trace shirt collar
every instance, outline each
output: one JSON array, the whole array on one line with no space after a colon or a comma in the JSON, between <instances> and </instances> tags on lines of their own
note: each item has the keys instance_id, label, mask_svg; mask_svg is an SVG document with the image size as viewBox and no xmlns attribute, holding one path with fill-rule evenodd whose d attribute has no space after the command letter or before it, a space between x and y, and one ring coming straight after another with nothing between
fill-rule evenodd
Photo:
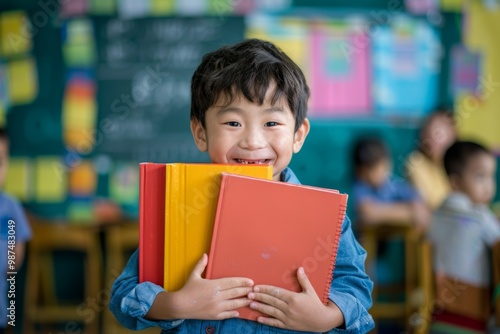
<instances>
[{"instance_id":1,"label":"shirt collar","mask_svg":"<svg viewBox=\"0 0 500 334\"><path fill-rule=\"evenodd\" d=\"M297 177L289 167L286 167L282 172L280 176L280 181L295 184L301 184Z\"/></svg>"}]
</instances>

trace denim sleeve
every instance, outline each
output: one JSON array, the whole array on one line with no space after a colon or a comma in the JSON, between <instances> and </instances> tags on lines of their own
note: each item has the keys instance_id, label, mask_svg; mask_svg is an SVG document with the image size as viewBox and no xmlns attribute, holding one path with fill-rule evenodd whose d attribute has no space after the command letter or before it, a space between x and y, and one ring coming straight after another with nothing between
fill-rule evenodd
<instances>
[{"instance_id":1,"label":"denim sleeve","mask_svg":"<svg viewBox=\"0 0 500 334\"><path fill-rule=\"evenodd\" d=\"M339 307L343 314L345 322L343 328L337 328L329 332L360 333L366 333L374 328L374 322L368 311L372 304L371 295L373 283L364 271L364 262L366 258L366 253L356 240L351 229L351 223L347 215L343 223L334 272L329 294L329 298Z\"/></svg>"},{"instance_id":2,"label":"denim sleeve","mask_svg":"<svg viewBox=\"0 0 500 334\"><path fill-rule=\"evenodd\" d=\"M150 282L138 283L138 249L132 255L123 271L113 284L111 292L111 296L109 308L116 318L124 327L134 330L141 330L150 327L160 327L163 329L171 329L181 324L183 320L163 321L153 321L144 318L154 301L158 293L165 291L162 287Z\"/></svg>"}]
</instances>

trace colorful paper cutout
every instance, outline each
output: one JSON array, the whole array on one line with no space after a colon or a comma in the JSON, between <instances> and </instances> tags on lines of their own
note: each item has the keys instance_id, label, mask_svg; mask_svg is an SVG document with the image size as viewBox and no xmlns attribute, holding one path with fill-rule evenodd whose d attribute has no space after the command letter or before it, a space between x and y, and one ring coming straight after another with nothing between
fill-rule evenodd
<instances>
[{"instance_id":1,"label":"colorful paper cutout","mask_svg":"<svg viewBox=\"0 0 500 334\"><path fill-rule=\"evenodd\" d=\"M464 3L464 0L440 0L440 4L442 11L449 12L462 12Z\"/></svg>"},{"instance_id":2,"label":"colorful paper cutout","mask_svg":"<svg viewBox=\"0 0 500 334\"><path fill-rule=\"evenodd\" d=\"M93 67L96 61L96 48L93 33L93 27L91 21L88 19L76 19L72 20L68 20L65 25L63 31L63 54L65 62L69 67Z\"/></svg>"},{"instance_id":3,"label":"colorful paper cutout","mask_svg":"<svg viewBox=\"0 0 500 334\"><path fill-rule=\"evenodd\" d=\"M69 191L70 195L75 196L91 196L95 194L97 183L97 176L92 162L87 160L83 160L75 166L70 169L68 177L69 179Z\"/></svg>"},{"instance_id":4,"label":"colorful paper cutout","mask_svg":"<svg viewBox=\"0 0 500 334\"><path fill-rule=\"evenodd\" d=\"M65 201L67 193L67 169L60 157L54 156L38 156L34 162L34 172L35 186L34 193L36 202L45 203L56 203Z\"/></svg>"},{"instance_id":5,"label":"colorful paper cutout","mask_svg":"<svg viewBox=\"0 0 500 334\"><path fill-rule=\"evenodd\" d=\"M6 193L23 202L26 202L30 200L32 196L32 189L30 188L31 182L31 175L30 160L25 157L10 157L8 167L3 189Z\"/></svg>"},{"instance_id":6,"label":"colorful paper cutout","mask_svg":"<svg viewBox=\"0 0 500 334\"><path fill-rule=\"evenodd\" d=\"M13 106L14 105L25 104L33 101L36 97L38 93L38 79L36 67L34 59L30 57L24 58L9 61L7 64L7 74L9 98Z\"/></svg>"},{"instance_id":7,"label":"colorful paper cutout","mask_svg":"<svg viewBox=\"0 0 500 334\"><path fill-rule=\"evenodd\" d=\"M425 14L434 13L439 11L439 7L438 0L406 0L404 1L405 5L405 7L409 13L420 15Z\"/></svg>"},{"instance_id":8,"label":"colorful paper cutout","mask_svg":"<svg viewBox=\"0 0 500 334\"><path fill-rule=\"evenodd\" d=\"M189 1L181 0L176 0L175 6L177 14L182 15L201 15L207 13L209 8L209 0L193 0Z\"/></svg>"},{"instance_id":9,"label":"colorful paper cutout","mask_svg":"<svg viewBox=\"0 0 500 334\"><path fill-rule=\"evenodd\" d=\"M71 148L81 153L88 153L94 148L94 135L97 119L97 110L95 82L91 78L91 73L87 71L74 71L70 73L66 86L65 94L63 100L62 116L63 132L63 138L66 145Z\"/></svg>"},{"instance_id":10,"label":"colorful paper cutout","mask_svg":"<svg viewBox=\"0 0 500 334\"><path fill-rule=\"evenodd\" d=\"M10 105L10 99L8 89L9 82L8 81L6 64L4 64L0 63L0 109L5 113L8 109Z\"/></svg>"},{"instance_id":11,"label":"colorful paper cutout","mask_svg":"<svg viewBox=\"0 0 500 334\"><path fill-rule=\"evenodd\" d=\"M89 6L89 12L93 14L100 15L110 15L115 14L117 10L117 6L116 1L119 1L117 0L88 0L90 1Z\"/></svg>"},{"instance_id":12,"label":"colorful paper cutout","mask_svg":"<svg viewBox=\"0 0 500 334\"><path fill-rule=\"evenodd\" d=\"M61 1L61 7L60 12L62 17L81 16L87 14L88 8L88 1L86 0L73 0L69 1Z\"/></svg>"},{"instance_id":13,"label":"colorful paper cutout","mask_svg":"<svg viewBox=\"0 0 500 334\"><path fill-rule=\"evenodd\" d=\"M31 34L30 23L24 11L8 11L0 14L0 56L9 57L28 53L32 48L32 38Z\"/></svg>"},{"instance_id":14,"label":"colorful paper cutout","mask_svg":"<svg viewBox=\"0 0 500 334\"><path fill-rule=\"evenodd\" d=\"M118 13L121 18L128 19L135 18L144 17L148 16L151 11L149 1L125 0L118 0Z\"/></svg>"},{"instance_id":15,"label":"colorful paper cutout","mask_svg":"<svg viewBox=\"0 0 500 334\"><path fill-rule=\"evenodd\" d=\"M110 176L110 180L109 189L111 198L121 205L138 206L139 186L139 170L137 165L135 164L117 163Z\"/></svg>"},{"instance_id":16,"label":"colorful paper cutout","mask_svg":"<svg viewBox=\"0 0 500 334\"><path fill-rule=\"evenodd\" d=\"M88 4L87 0L73 0L69 1L62 1L61 4L60 15L63 17L82 16L86 14L88 10Z\"/></svg>"},{"instance_id":17,"label":"colorful paper cutout","mask_svg":"<svg viewBox=\"0 0 500 334\"><path fill-rule=\"evenodd\" d=\"M472 52L466 47L462 45L456 45L451 50L450 82L452 95L456 98L465 93L472 94L478 93L481 58L479 53Z\"/></svg>"},{"instance_id":18,"label":"colorful paper cutout","mask_svg":"<svg viewBox=\"0 0 500 334\"><path fill-rule=\"evenodd\" d=\"M246 17L247 23L246 38L257 38L267 40L274 43L280 48L302 69L306 76L308 75L308 30L305 21L301 19L290 17L277 17L268 15L257 14Z\"/></svg>"},{"instance_id":19,"label":"colorful paper cutout","mask_svg":"<svg viewBox=\"0 0 500 334\"><path fill-rule=\"evenodd\" d=\"M170 15L174 13L175 11L175 4L174 0L149 0L151 1L150 6L151 4L151 15L155 16Z\"/></svg>"}]
</instances>

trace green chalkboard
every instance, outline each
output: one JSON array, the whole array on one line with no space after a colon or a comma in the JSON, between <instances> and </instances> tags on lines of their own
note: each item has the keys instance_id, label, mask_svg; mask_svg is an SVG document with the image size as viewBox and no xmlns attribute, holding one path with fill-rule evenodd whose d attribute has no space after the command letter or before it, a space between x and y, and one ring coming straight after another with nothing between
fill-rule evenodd
<instances>
[{"instance_id":1,"label":"green chalkboard","mask_svg":"<svg viewBox=\"0 0 500 334\"><path fill-rule=\"evenodd\" d=\"M97 133L96 151L116 159L131 161L173 162L178 161L202 161L207 158L197 150L189 130L190 94L190 83L193 72L201 61L203 55L224 45L236 43L244 38L244 17L213 17L165 17L124 20L116 18L95 18L94 23L98 55L98 64L96 70L98 93L97 99L99 111Z\"/></svg>"}]
</instances>

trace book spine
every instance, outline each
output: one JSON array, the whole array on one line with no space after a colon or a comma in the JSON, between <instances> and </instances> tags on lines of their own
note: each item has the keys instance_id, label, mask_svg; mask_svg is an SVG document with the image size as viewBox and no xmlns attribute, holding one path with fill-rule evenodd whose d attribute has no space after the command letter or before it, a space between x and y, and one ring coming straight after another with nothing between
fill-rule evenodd
<instances>
[{"instance_id":1,"label":"book spine","mask_svg":"<svg viewBox=\"0 0 500 334\"><path fill-rule=\"evenodd\" d=\"M182 273L182 266L185 261L184 256L185 251L184 214L186 200L185 181L185 167L181 164L167 164L166 189L165 227L164 264L164 288L168 291L174 291L182 287L179 284Z\"/></svg>"},{"instance_id":2,"label":"book spine","mask_svg":"<svg viewBox=\"0 0 500 334\"><path fill-rule=\"evenodd\" d=\"M175 253L173 241L175 233L173 226L174 217L176 213L174 201L177 198L175 176L175 165L167 164L166 168L165 201L165 232L164 255L164 287L167 291L171 291L172 267L175 265L173 255Z\"/></svg>"},{"instance_id":3,"label":"book spine","mask_svg":"<svg viewBox=\"0 0 500 334\"><path fill-rule=\"evenodd\" d=\"M224 194L225 189L229 180L226 173L222 172L221 175L221 180L218 198L216 211L213 228L209 254L208 253L209 259L205 277L209 279L212 278L213 263L215 262L215 250L217 241L218 232L218 228L219 224L218 223L222 208L224 204L222 203L225 201Z\"/></svg>"},{"instance_id":4,"label":"book spine","mask_svg":"<svg viewBox=\"0 0 500 334\"><path fill-rule=\"evenodd\" d=\"M327 278L327 284L325 284L325 289L322 298L323 303L326 305L328 302L329 293L335 267L336 260L338 248L342 231L343 222L345 218L347 205L347 195L342 194L340 199L338 216L337 221L337 225L332 252L329 274Z\"/></svg>"},{"instance_id":5,"label":"book spine","mask_svg":"<svg viewBox=\"0 0 500 334\"><path fill-rule=\"evenodd\" d=\"M139 282L144 282L145 268L146 254L145 250L146 244L144 239L146 235L145 226L146 219L145 216L145 190L147 167L147 163L141 163L139 167L140 180L139 193Z\"/></svg>"}]
</instances>

